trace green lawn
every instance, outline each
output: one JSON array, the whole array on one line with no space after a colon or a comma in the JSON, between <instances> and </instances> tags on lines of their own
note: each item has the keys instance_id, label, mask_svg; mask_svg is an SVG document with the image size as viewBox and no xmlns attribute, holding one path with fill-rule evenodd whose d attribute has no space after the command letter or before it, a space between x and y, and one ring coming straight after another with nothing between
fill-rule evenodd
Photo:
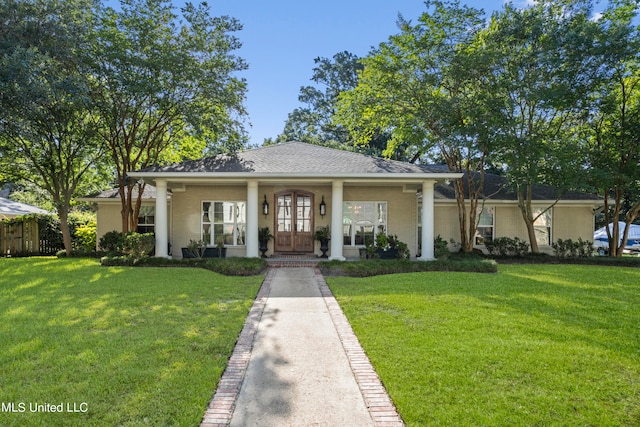
<instances>
[{"instance_id":1,"label":"green lawn","mask_svg":"<svg viewBox=\"0 0 640 427\"><path fill-rule=\"evenodd\" d=\"M5 405L0 414L0 425L79 425L198 425L220 377L263 277L226 277L202 269L101 267L96 260L40 258L0 259L0 401ZM65 413L30 412L32 405L47 404L56 407L62 403ZM13 403L15 410L25 409L23 413L7 413L8 403Z\"/></svg>"},{"instance_id":2,"label":"green lawn","mask_svg":"<svg viewBox=\"0 0 640 427\"><path fill-rule=\"evenodd\" d=\"M640 426L640 269L585 266L547 265L502 265L498 274L446 273L417 273L360 279L331 276L327 280L407 425L451 425Z\"/></svg>"}]
</instances>

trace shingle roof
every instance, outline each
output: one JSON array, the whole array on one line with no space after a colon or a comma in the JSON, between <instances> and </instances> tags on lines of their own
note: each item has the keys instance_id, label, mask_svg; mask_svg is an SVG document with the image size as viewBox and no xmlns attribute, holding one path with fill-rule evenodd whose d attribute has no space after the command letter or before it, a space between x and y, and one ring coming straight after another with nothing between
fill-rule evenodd
<instances>
[{"instance_id":1,"label":"shingle roof","mask_svg":"<svg viewBox=\"0 0 640 427\"><path fill-rule=\"evenodd\" d=\"M118 188L113 188L94 194L85 197L80 200L86 201L89 199L119 199L120 197ZM155 186L147 184L144 189L142 196L143 199L155 199L156 195L156 190ZM134 198L138 198L138 185L133 187L132 195Z\"/></svg>"},{"instance_id":2,"label":"shingle roof","mask_svg":"<svg viewBox=\"0 0 640 427\"><path fill-rule=\"evenodd\" d=\"M51 212L45 210L34 206L14 201L6 198L0 197L0 218L5 217L12 217L36 213L39 214L51 214Z\"/></svg>"},{"instance_id":3,"label":"shingle roof","mask_svg":"<svg viewBox=\"0 0 640 427\"><path fill-rule=\"evenodd\" d=\"M518 201L517 193L509 186L506 177L494 174L485 173L484 182L483 196L488 199L493 200L499 200ZM558 192L554 187L546 185L533 185L532 200L556 200L558 197ZM452 182L436 184L434 198L442 200L448 200L455 199L455 190ZM591 200L596 201L601 199L600 196L589 193L574 191L568 191L561 194L560 198L565 201L570 200ZM465 198L469 197L468 186L469 182L466 172L463 178L465 186ZM471 176L477 176L477 172L473 172Z\"/></svg>"},{"instance_id":4,"label":"shingle roof","mask_svg":"<svg viewBox=\"0 0 640 427\"><path fill-rule=\"evenodd\" d=\"M347 151L294 141L276 145L262 147L241 152L235 156L223 155L158 167L148 168L140 172L172 172L245 173L274 174L306 174L321 173L329 175L340 174L373 174L442 173L442 169L384 159Z\"/></svg>"}]
</instances>

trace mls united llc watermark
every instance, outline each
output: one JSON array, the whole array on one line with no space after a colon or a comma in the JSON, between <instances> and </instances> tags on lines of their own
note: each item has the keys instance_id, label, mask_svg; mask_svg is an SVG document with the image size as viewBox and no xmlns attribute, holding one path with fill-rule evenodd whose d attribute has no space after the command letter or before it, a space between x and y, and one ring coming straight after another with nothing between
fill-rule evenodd
<instances>
[{"instance_id":1,"label":"mls united llc watermark","mask_svg":"<svg viewBox=\"0 0 640 427\"><path fill-rule=\"evenodd\" d=\"M1 412L16 413L66 413L86 413L88 410L88 403L84 402L79 403L73 402L50 403L28 402L1 402L0 407Z\"/></svg>"}]
</instances>

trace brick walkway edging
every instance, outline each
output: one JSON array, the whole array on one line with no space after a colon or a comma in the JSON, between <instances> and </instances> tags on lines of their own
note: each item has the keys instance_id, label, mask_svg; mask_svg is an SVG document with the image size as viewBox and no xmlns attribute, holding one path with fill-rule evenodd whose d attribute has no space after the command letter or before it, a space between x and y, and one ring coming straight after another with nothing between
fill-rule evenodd
<instances>
[{"instance_id":1,"label":"brick walkway edging","mask_svg":"<svg viewBox=\"0 0 640 427\"><path fill-rule=\"evenodd\" d=\"M275 269L270 269L267 274L260 288L244 324L226 368L222 375L212 399L203 417L200 427L226 427L230 424L239 394L250 359L252 347L270 290L275 273Z\"/></svg>"},{"instance_id":2,"label":"brick walkway edging","mask_svg":"<svg viewBox=\"0 0 640 427\"><path fill-rule=\"evenodd\" d=\"M345 351L356 380L374 423L378 427L404 427L403 422L346 318L319 269L314 268L315 277L322 296L328 309ZM252 347L276 271L274 268L270 268L252 306L225 370L222 375L212 399L203 417L200 427L226 427L230 424L239 394L250 359Z\"/></svg>"},{"instance_id":3,"label":"brick walkway edging","mask_svg":"<svg viewBox=\"0 0 640 427\"><path fill-rule=\"evenodd\" d=\"M329 288L320 270L316 268L315 273L317 282L345 351L357 383L376 427L401 427L405 425L368 358L342 310Z\"/></svg>"}]
</instances>

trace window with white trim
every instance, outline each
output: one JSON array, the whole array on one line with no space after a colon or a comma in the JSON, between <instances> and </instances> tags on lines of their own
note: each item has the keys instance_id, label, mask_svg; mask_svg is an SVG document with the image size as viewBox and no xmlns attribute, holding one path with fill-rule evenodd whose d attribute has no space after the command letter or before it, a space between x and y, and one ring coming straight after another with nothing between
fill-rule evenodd
<instances>
[{"instance_id":1,"label":"window with white trim","mask_svg":"<svg viewBox=\"0 0 640 427\"><path fill-rule=\"evenodd\" d=\"M246 201L203 201L201 215L201 239L209 246L216 246L219 240L223 241L225 246L236 246L245 245L246 239Z\"/></svg>"},{"instance_id":2,"label":"window with white trim","mask_svg":"<svg viewBox=\"0 0 640 427\"><path fill-rule=\"evenodd\" d=\"M477 224L475 236L475 245L484 245L485 243L494 239L495 217L495 207L486 207L478 208L476 216L476 224Z\"/></svg>"},{"instance_id":3,"label":"window with white trim","mask_svg":"<svg viewBox=\"0 0 640 427\"><path fill-rule=\"evenodd\" d=\"M141 206L138 217L137 232L142 234L143 233L155 233L155 206Z\"/></svg>"},{"instance_id":4,"label":"window with white trim","mask_svg":"<svg viewBox=\"0 0 640 427\"><path fill-rule=\"evenodd\" d=\"M534 220L534 230L536 238L538 245L551 245L552 238L551 234L552 220L552 209L549 209L542 213L545 210L541 208L535 208L532 210L533 218L538 218Z\"/></svg>"},{"instance_id":5,"label":"window with white trim","mask_svg":"<svg viewBox=\"0 0 640 427\"><path fill-rule=\"evenodd\" d=\"M362 246L371 245L375 240L376 235L380 233L387 234L387 202L381 202L347 201L343 203L343 244L347 246Z\"/></svg>"}]
</instances>

